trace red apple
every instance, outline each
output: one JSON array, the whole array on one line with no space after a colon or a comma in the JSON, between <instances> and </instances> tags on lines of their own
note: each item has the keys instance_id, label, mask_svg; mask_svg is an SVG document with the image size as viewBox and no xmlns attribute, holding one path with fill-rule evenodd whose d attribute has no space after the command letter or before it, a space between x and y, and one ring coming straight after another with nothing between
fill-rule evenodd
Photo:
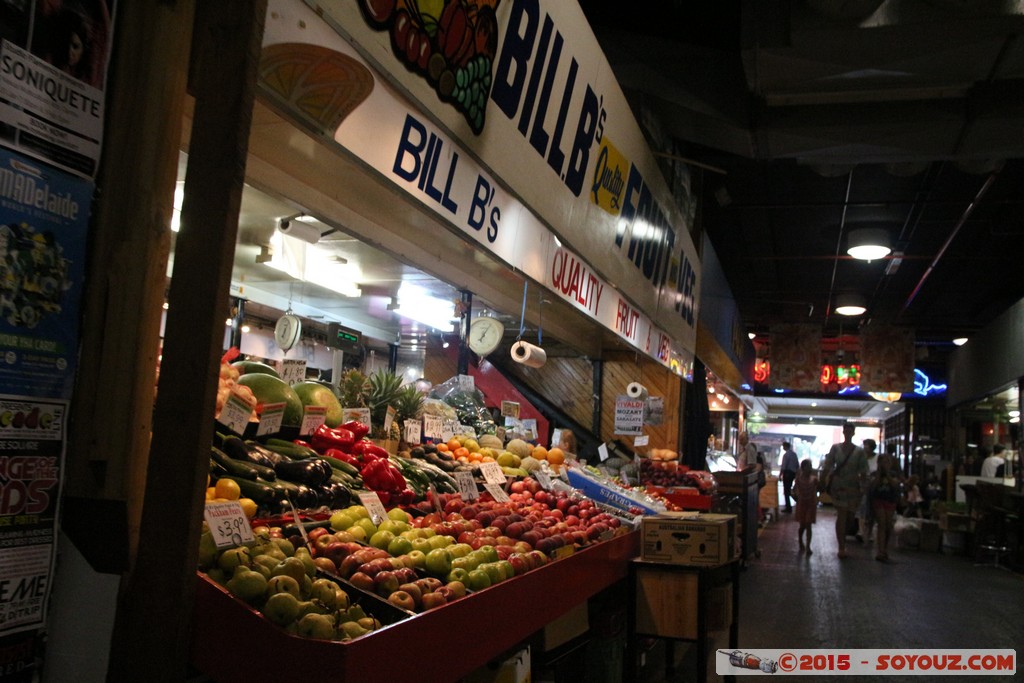
<instances>
[{"instance_id":1,"label":"red apple","mask_svg":"<svg viewBox=\"0 0 1024 683\"><path fill-rule=\"evenodd\" d=\"M322 571L332 574L337 574L338 570L337 565L330 559L326 557L318 556L313 561L317 568Z\"/></svg>"},{"instance_id":2,"label":"red apple","mask_svg":"<svg viewBox=\"0 0 1024 683\"><path fill-rule=\"evenodd\" d=\"M387 596L387 601L401 609L409 611L415 611L416 607L416 602L413 596L405 591L396 589Z\"/></svg>"},{"instance_id":3,"label":"red apple","mask_svg":"<svg viewBox=\"0 0 1024 683\"><path fill-rule=\"evenodd\" d=\"M444 605L448 602L443 595L436 591L423 594L421 601L424 610L430 610Z\"/></svg>"},{"instance_id":4,"label":"red apple","mask_svg":"<svg viewBox=\"0 0 1024 683\"><path fill-rule=\"evenodd\" d=\"M365 573L359 572L354 572L348 579L349 582L356 587L364 591L373 592L374 588L374 579Z\"/></svg>"},{"instance_id":5,"label":"red apple","mask_svg":"<svg viewBox=\"0 0 1024 683\"><path fill-rule=\"evenodd\" d=\"M381 571L373 577L374 585L374 591L379 595L385 598L397 590L401 582L393 571Z\"/></svg>"}]
</instances>

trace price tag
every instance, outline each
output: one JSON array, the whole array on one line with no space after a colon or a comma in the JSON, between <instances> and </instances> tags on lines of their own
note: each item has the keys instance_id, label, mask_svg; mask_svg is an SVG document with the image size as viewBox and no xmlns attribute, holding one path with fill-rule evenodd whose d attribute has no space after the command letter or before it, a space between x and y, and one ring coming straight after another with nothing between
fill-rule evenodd
<instances>
[{"instance_id":1,"label":"price tag","mask_svg":"<svg viewBox=\"0 0 1024 683\"><path fill-rule=\"evenodd\" d=\"M461 391L470 393L475 391L475 385L474 378L469 375L458 375L458 384Z\"/></svg>"},{"instance_id":2,"label":"price tag","mask_svg":"<svg viewBox=\"0 0 1024 683\"><path fill-rule=\"evenodd\" d=\"M301 359L284 359L276 362L280 378L290 386L301 381L305 380L306 370L306 361Z\"/></svg>"},{"instance_id":3,"label":"price tag","mask_svg":"<svg viewBox=\"0 0 1024 683\"><path fill-rule=\"evenodd\" d=\"M239 435L243 434L248 424L253 411L253 406L242 396L232 389L217 419L218 422Z\"/></svg>"},{"instance_id":4,"label":"price tag","mask_svg":"<svg viewBox=\"0 0 1024 683\"><path fill-rule=\"evenodd\" d=\"M486 482L500 485L504 485L507 478L505 474L496 462L488 462L486 463L482 463L480 468Z\"/></svg>"},{"instance_id":5,"label":"price tag","mask_svg":"<svg viewBox=\"0 0 1024 683\"><path fill-rule=\"evenodd\" d=\"M472 426L460 424L458 426L458 433L461 435L467 436L474 439L478 437L475 430Z\"/></svg>"},{"instance_id":6,"label":"price tag","mask_svg":"<svg viewBox=\"0 0 1024 683\"><path fill-rule=\"evenodd\" d=\"M520 415L520 404L517 402L503 400L501 403L501 416L512 417L518 419Z\"/></svg>"},{"instance_id":7,"label":"price tag","mask_svg":"<svg viewBox=\"0 0 1024 683\"><path fill-rule=\"evenodd\" d=\"M649 443L649 435L644 435L638 436L634 439L634 446L637 447L647 446Z\"/></svg>"},{"instance_id":8,"label":"price tag","mask_svg":"<svg viewBox=\"0 0 1024 683\"><path fill-rule=\"evenodd\" d=\"M603 462L608 459L609 455L608 449L606 443L601 443L598 448L598 453L600 462Z\"/></svg>"},{"instance_id":9,"label":"price tag","mask_svg":"<svg viewBox=\"0 0 1024 683\"><path fill-rule=\"evenodd\" d=\"M389 405L386 410L386 413L384 423L384 431L385 435L390 435L391 431L392 424L394 421L397 412L395 408Z\"/></svg>"},{"instance_id":10,"label":"price tag","mask_svg":"<svg viewBox=\"0 0 1024 683\"><path fill-rule=\"evenodd\" d=\"M490 493L496 502L502 503L511 502L507 492L501 487L503 486L493 483L485 483L484 486L485 490Z\"/></svg>"},{"instance_id":11,"label":"price tag","mask_svg":"<svg viewBox=\"0 0 1024 683\"><path fill-rule=\"evenodd\" d=\"M366 509L375 525L379 525L381 521L387 518L387 512L375 491L359 492L359 498L360 502Z\"/></svg>"},{"instance_id":12,"label":"price tag","mask_svg":"<svg viewBox=\"0 0 1024 683\"><path fill-rule=\"evenodd\" d=\"M317 406L309 405L304 408L303 418L300 429L300 435L309 435L316 431L319 427L325 423L327 409L323 406Z\"/></svg>"},{"instance_id":13,"label":"price tag","mask_svg":"<svg viewBox=\"0 0 1024 683\"><path fill-rule=\"evenodd\" d=\"M429 415L423 415L423 435L425 439L441 440L444 427L444 420L441 416Z\"/></svg>"},{"instance_id":14,"label":"price tag","mask_svg":"<svg viewBox=\"0 0 1024 683\"><path fill-rule=\"evenodd\" d=\"M217 548L236 547L256 540L251 527L238 501L227 501L229 502L211 503L206 504L204 511L204 517L208 524Z\"/></svg>"},{"instance_id":15,"label":"price tag","mask_svg":"<svg viewBox=\"0 0 1024 683\"><path fill-rule=\"evenodd\" d=\"M449 441L455 436L458 426L458 422L450 419L444 419L441 432L443 441Z\"/></svg>"},{"instance_id":16,"label":"price tag","mask_svg":"<svg viewBox=\"0 0 1024 683\"><path fill-rule=\"evenodd\" d=\"M257 435L274 434L280 431L286 405L284 402L269 404L264 404L262 412L259 417L259 424L257 430Z\"/></svg>"},{"instance_id":17,"label":"price tag","mask_svg":"<svg viewBox=\"0 0 1024 683\"><path fill-rule=\"evenodd\" d=\"M550 490L551 486L551 477L549 473L541 469L536 471L532 473L537 480L541 487L545 490Z\"/></svg>"},{"instance_id":18,"label":"price tag","mask_svg":"<svg viewBox=\"0 0 1024 683\"><path fill-rule=\"evenodd\" d=\"M631 486L630 479L627 473L625 468L622 468L619 475L622 481L625 486Z\"/></svg>"},{"instance_id":19,"label":"price tag","mask_svg":"<svg viewBox=\"0 0 1024 683\"><path fill-rule=\"evenodd\" d=\"M532 441L536 439L538 434L537 420L533 418L521 420L521 427L524 433L523 439L526 441Z\"/></svg>"},{"instance_id":20,"label":"price tag","mask_svg":"<svg viewBox=\"0 0 1024 683\"><path fill-rule=\"evenodd\" d=\"M342 415L342 422L357 421L365 425L368 429L372 429L370 410L371 409L363 407L361 408L343 408Z\"/></svg>"},{"instance_id":21,"label":"price tag","mask_svg":"<svg viewBox=\"0 0 1024 683\"><path fill-rule=\"evenodd\" d=\"M309 546L309 539L305 527L300 518L298 511L293 507L291 512L295 525L298 529L303 541L304 545Z\"/></svg>"},{"instance_id":22,"label":"price tag","mask_svg":"<svg viewBox=\"0 0 1024 683\"><path fill-rule=\"evenodd\" d=\"M571 555L575 554L575 545L566 545L555 549L552 553L553 559L562 559Z\"/></svg>"},{"instance_id":23,"label":"price tag","mask_svg":"<svg viewBox=\"0 0 1024 683\"><path fill-rule=\"evenodd\" d=\"M459 494L464 501L473 500L479 498L479 492L475 481L471 472L467 471L458 471L453 473L459 488Z\"/></svg>"},{"instance_id":24,"label":"price tag","mask_svg":"<svg viewBox=\"0 0 1024 683\"><path fill-rule=\"evenodd\" d=\"M409 444L420 444L422 441L422 422L419 420L408 420L403 423L404 431L404 440Z\"/></svg>"}]
</instances>

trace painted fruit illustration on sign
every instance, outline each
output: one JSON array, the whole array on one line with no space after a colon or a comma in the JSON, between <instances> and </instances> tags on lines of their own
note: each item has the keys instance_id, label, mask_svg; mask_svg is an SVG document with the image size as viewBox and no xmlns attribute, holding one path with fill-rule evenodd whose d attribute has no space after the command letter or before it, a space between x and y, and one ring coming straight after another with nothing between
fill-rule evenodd
<instances>
[{"instance_id":1,"label":"painted fruit illustration on sign","mask_svg":"<svg viewBox=\"0 0 1024 683\"><path fill-rule=\"evenodd\" d=\"M500 0L359 0L359 5L368 24L375 29L388 31L394 55L410 70L422 75L432 84L440 98L461 112L474 132L479 134L483 128L487 100L490 92L493 65L498 45L498 30L496 11Z\"/></svg>"}]
</instances>

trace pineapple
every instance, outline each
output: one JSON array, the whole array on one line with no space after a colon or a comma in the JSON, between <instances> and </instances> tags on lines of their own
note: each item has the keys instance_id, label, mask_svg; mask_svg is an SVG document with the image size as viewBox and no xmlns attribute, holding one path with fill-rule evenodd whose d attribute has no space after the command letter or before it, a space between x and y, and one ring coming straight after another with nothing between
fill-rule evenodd
<instances>
[{"instance_id":1,"label":"pineapple","mask_svg":"<svg viewBox=\"0 0 1024 683\"><path fill-rule=\"evenodd\" d=\"M424 395L413 385L407 385L401 388L397 398L396 409L396 421L402 422L419 418L421 415L423 407Z\"/></svg>"},{"instance_id":2,"label":"pineapple","mask_svg":"<svg viewBox=\"0 0 1024 683\"><path fill-rule=\"evenodd\" d=\"M356 408L367 407L368 403L367 398L370 393L370 383L367 377L362 373L354 369L345 372L342 376L342 380L338 388L339 397L342 407L347 408Z\"/></svg>"},{"instance_id":3,"label":"pineapple","mask_svg":"<svg viewBox=\"0 0 1024 683\"><path fill-rule=\"evenodd\" d=\"M371 422L373 426L375 438L391 439L393 435L384 433L383 427L389 406L397 408L402 384L402 377L388 370L380 370L370 375L368 380L369 386L366 403L371 412Z\"/></svg>"}]
</instances>

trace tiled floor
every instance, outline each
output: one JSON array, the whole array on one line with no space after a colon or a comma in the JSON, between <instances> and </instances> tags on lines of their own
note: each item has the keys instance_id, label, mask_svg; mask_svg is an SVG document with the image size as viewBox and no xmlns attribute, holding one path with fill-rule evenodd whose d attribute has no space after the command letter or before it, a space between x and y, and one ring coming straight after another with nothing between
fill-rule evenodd
<instances>
[{"instance_id":1,"label":"tiled floor","mask_svg":"<svg viewBox=\"0 0 1024 683\"><path fill-rule=\"evenodd\" d=\"M760 558L752 559L741 577L739 648L805 649L854 648L885 649L1017 649L1018 656L1024 652L1024 576L989 566L975 566L972 558L950 552L928 552L890 547L891 564L876 562L872 543L860 544L850 538L848 559L837 558L833 509L821 508L814 528L813 555L800 554L797 545L797 526L786 513L768 524L759 535ZM694 681L695 655L692 648L676 648L682 665L668 677L661 665L647 667L648 681ZM933 679L927 676L843 676L842 681L917 682ZM984 680L974 676L942 676L940 681ZM718 680L711 662L709 680ZM727 642L715 642L714 647L726 648ZM1024 679L1019 663L1017 679ZM987 680L1011 680L1008 676Z\"/></svg>"}]
</instances>

